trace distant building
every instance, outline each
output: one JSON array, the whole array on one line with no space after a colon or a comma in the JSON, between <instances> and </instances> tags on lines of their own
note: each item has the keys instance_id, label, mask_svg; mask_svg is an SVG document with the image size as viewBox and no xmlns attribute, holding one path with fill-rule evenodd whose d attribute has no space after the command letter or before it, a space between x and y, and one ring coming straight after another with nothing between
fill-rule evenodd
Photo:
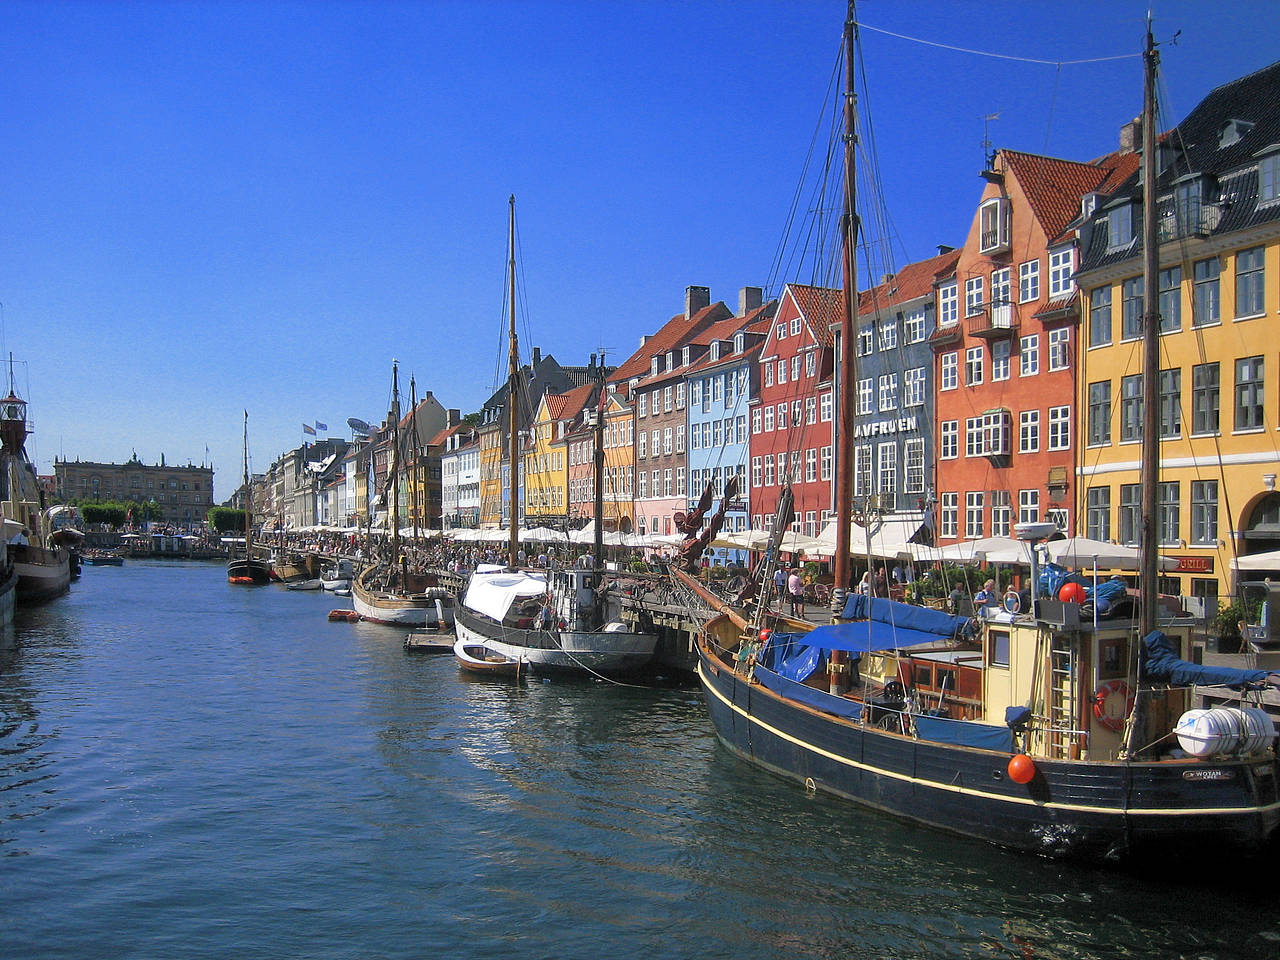
<instances>
[{"instance_id":1,"label":"distant building","mask_svg":"<svg viewBox=\"0 0 1280 960\"><path fill-rule=\"evenodd\" d=\"M159 464L143 464L135 454L128 462L121 464L54 459L55 498L61 502L79 501L154 502L161 510L165 521L177 523L194 523L203 521L212 505L213 468L189 464L181 466L165 464L163 454Z\"/></svg>"}]
</instances>

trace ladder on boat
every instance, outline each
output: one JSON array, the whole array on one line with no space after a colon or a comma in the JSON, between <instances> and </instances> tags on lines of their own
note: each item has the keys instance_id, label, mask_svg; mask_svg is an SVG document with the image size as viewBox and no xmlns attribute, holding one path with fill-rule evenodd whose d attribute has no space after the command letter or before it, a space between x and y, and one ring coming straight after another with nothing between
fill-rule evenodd
<instances>
[{"instance_id":1,"label":"ladder on boat","mask_svg":"<svg viewBox=\"0 0 1280 960\"><path fill-rule=\"evenodd\" d=\"M1075 664L1075 640L1072 634L1066 632L1052 631L1049 647L1049 686L1047 751L1050 757L1062 759L1068 758L1075 739L1075 686L1073 680Z\"/></svg>"}]
</instances>

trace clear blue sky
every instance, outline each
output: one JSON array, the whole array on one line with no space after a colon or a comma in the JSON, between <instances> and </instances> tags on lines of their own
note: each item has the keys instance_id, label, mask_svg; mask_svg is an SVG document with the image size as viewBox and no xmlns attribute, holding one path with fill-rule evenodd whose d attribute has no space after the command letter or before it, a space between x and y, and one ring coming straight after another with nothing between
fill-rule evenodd
<instances>
[{"instance_id":1,"label":"clear blue sky","mask_svg":"<svg viewBox=\"0 0 1280 960\"><path fill-rule=\"evenodd\" d=\"M37 430L30 449L44 473L56 457L157 462L213 461L219 501L239 482L241 411L248 408L254 469L301 442L300 423L320 419L337 435L351 416L377 423L385 415L391 358L448 407L476 410L500 377L507 195L517 195L526 344L577 364L602 345L616 362L683 305L684 286L701 284L733 306L739 286L768 283L811 138L821 119L840 43L843 1L711 2L160 3L7 2L0 6L0 289L4 339ZM1000 113L989 132L995 146L1086 160L1113 150L1120 125L1140 110L1140 59L1059 67L974 56L863 30L866 89L898 264L930 255L938 242L962 243L981 187L983 115ZM858 9L863 24L942 43L1055 62L1138 53L1146 9L1155 8L1157 40L1182 35L1162 52L1167 123L1177 122L1210 88L1268 64L1280 50L1274 2L902 2L867 0Z\"/></svg>"}]
</instances>

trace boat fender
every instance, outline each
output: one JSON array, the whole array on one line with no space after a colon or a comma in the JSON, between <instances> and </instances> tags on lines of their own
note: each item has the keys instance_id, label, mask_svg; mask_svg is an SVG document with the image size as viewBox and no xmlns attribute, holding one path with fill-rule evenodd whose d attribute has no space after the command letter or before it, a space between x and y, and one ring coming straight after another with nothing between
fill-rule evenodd
<instances>
[{"instance_id":1,"label":"boat fender","mask_svg":"<svg viewBox=\"0 0 1280 960\"><path fill-rule=\"evenodd\" d=\"M1024 785L1030 782L1035 776L1037 771L1034 761L1025 754L1015 754L1009 761L1007 771L1010 779L1016 783Z\"/></svg>"},{"instance_id":2,"label":"boat fender","mask_svg":"<svg viewBox=\"0 0 1280 960\"><path fill-rule=\"evenodd\" d=\"M1109 680L1099 685L1093 695L1093 713L1101 725L1114 732L1119 732L1123 727L1125 720L1134 707L1135 701L1134 694L1126 682L1122 680ZM1113 704L1117 698L1122 699L1124 706L1121 712L1108 709L1108 704Z\"/></svg>"}]
</instances>

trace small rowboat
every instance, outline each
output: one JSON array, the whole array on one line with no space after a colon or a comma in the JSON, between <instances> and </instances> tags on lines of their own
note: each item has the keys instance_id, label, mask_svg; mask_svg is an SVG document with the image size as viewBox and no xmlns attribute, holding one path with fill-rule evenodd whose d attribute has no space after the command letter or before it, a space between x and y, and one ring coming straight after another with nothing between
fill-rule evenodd
<instances>
[{"instance_id":1,"label":"small rowboat","mask_svg":"<svg viewBox=\"0 0 1280 960\"><path fill-rule=\"evenodd\" d=\"M321 589L323 583L319 578L292 582L286 584L286 589L293 591L317 591Z\"/></svg>"},{"instance_id":2,"label":"small rowboat","mask_svg":"<svg viewBox=\"0 0 1280 960\"><path fill-rule=\"evenodd\" d=\"M483 676L519 679L525 669L525 664L520 660L510 658L492 651L482 645L468 642L464 640L457 640L453 648L455 656L461 668L469 672Z\"/></svg>"}]
</instances>

